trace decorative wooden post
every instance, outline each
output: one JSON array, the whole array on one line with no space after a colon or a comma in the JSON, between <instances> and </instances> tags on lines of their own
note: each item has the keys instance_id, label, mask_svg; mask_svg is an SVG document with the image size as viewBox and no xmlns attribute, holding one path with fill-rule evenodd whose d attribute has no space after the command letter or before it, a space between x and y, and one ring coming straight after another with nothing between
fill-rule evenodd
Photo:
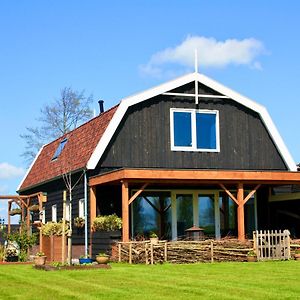
<instances>
[{"instance_id":1,"label":"decorative wooden post","mask_svg":"<svg viewBox=\"0 0 300 300\"><path fill-rule=\"evenodd\" d=\"M244 211L244 192L243 183L238 183L237 190L237 198L238 206L237 210L238 232L238 240L243 241L245 240L245 230Z\"/></svg>"},{"instance_id":2,"label":"decorative wooden post","mask_svg":"<svg viewBox=\"0 0 300 300\"><path fill-rule=\"evenodd\" d=\"M122 241L124 242L128 242L129 240L129 199L128 182L126 181L122 181Z\"/></svg>"},{"instance_id":3,"label":"decorative wooden post","mask_svg":"<svg viewBox=\"0 0 300 300\"><path fill-rule=\"evenodd\" d=\"M9 235L11 231L11 227L10 220L11 220L10 217L11 203L11 201L8 201L8 225L7 232Z\"/></svg>"}]
</instances>

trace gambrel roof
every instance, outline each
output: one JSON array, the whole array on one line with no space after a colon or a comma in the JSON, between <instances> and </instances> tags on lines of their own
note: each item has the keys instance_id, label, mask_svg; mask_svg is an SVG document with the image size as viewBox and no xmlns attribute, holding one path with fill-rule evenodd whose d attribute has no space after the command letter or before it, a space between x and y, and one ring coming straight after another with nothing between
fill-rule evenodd
<instances>
[{"instance_id":1,"label":"gambrel roof","mask_svg":"<svg viewBox=\"0 0 300 300\"><path fill-rule=\"evenodd\" d=\"M271 118L265 107L245 97L213 80L199 73L190 73L145 91L123 99L120 104L103 113L64 136L42 147L36 158L33 162L17 190L23 190L38 184L52 179L61 175L67 171L73 171L81 169L95 169L98 163L127 111L129 107L147 100L159 95L173 90L186 84L196 81L212 89L218 93L233 100L242 105L258 113L268 132L287 167L291 171L297 171L297 167ZM50 161L54 153L61 141L67 137L68 141L58 160Z\"/></svg>"}]
</instances>

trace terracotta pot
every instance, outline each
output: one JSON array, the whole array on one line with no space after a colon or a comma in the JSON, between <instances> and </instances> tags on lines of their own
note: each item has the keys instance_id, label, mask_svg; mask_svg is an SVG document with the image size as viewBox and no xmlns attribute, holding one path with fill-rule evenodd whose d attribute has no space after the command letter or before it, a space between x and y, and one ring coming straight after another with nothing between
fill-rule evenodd
<instances>
[{"instance_id":1,"label":"terracotta pot","mask_svg":"<svg viewBox=\"0 0 300 300\"><path fill-rule=\"evenodd\" d=\"M294 255L295 259L296 260L300 260L300 253L298 253Z\"/></svg>"},{"instance_id":2,"label":"terracotta pot","mask_svg":"<svg viewBox=\"0 0 300 300\"><path fill-rule=\"evenodd\" d=\"M107 264L109 261L109 257L107 256L96 256L96 260L98 263L99 264Z\"/></svg>"},{"instance_id":3,"label":"terracotta pot","mask_svg":"<svg viewBox=\"0 0 300 300\"><path fill-rule=\"evenodd\" d=\"M247 261L250 262L256 262L257 261L257 257L255 256L247 256Z\"/></svg>"},{"instance_id":4,"label":"terracotta pot","mask_svg":"<svg viewBox=\"0 0 300 300\"><path fill-rule=\"evenodd\" d=\"M34 260L35 265L40 266L45 265L46 261L46 258L48 257L44 256L36 256L35 255Z\"/></svg>"}]
</instances>

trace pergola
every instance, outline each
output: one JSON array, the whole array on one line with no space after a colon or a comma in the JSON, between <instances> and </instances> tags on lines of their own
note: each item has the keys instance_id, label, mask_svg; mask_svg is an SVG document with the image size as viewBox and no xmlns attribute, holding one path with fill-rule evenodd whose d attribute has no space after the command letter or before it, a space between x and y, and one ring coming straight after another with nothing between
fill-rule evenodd
<instances>
[{"instance_id":1,"label":"pergola","mask_svg":"<svg viewBox=\"0 0 300 300\"><path fill-rule=\"evenodd\" d=\"M30 232L30 206L32 205L33 201L37 201L38 203L39 210L39 214L41 214L43 207L43 203L47 201L47 196L46 194L42 192L32 194L28 195L0 195L0 200L3 200L8 202L8 216L7 220L8 224L7 233L10 234L11 230L11 214L12 204L14 203L20 207L21 211L21 221L25 223L25 218L26 216L27 233L29 236ZM41 248L42 241L41 234L41 230L40 232L40 250ZM40 223L36 225L38 225L42 222L37 222Z\"/></svg>"},{"instance_id":2,"label":"pergola","mask_svg":"<svg viewBox=\"0 0 300 300\"><path fill-rule=\"evenodd\" d=\"M216 185L229 195L230 198L236 203L237 207L238 239L242 241L245 237L244 207L247 202L256 192L262 185L268 185L270 186L292 184L300 184L300 172L280 171L242 171L208 170L177 170L155 169L120 169L93 177L89 180L90 192L90 211L91 225L96 215L96 186L106 184L121 184L122 188L122 219L123 223L122 232L122 237L123 241L129 241L129 206L145 189L150 184L177 185L181 184L212 185ZM129 193L129 186L135 186L140 185L140 188L130 198ZM245 186L247 186L247 190L251 192L245 193ZM234 194L230 191L236 190Z\"/></svg>"}]
</instances>

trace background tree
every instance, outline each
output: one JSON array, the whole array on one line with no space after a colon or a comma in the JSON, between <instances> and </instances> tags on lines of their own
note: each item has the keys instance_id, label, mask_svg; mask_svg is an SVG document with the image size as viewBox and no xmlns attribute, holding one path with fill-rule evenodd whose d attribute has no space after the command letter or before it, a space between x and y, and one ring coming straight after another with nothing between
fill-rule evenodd
<instances>
[{"instance_id":1,"label":"background tree","mask_svg":"<svg viewBox=\"0 0 300 300\"><path fill-rule=\"evenodd\" d=\"M75 128L92 117L93 113L90 106L93 101L92 95L86 97L84 91L79 92L75 91L70 87L65 87L60 92L60 97L50 104L45 105L40 111L41 116L37 119L42 125L35 127L26 127L27 131L26 133L20 136L25 140L26 144L24 152L22 154L27 163L30 163L34 158L41 147L45 144L59 137Z\"/></svg>"}]
</instances>

